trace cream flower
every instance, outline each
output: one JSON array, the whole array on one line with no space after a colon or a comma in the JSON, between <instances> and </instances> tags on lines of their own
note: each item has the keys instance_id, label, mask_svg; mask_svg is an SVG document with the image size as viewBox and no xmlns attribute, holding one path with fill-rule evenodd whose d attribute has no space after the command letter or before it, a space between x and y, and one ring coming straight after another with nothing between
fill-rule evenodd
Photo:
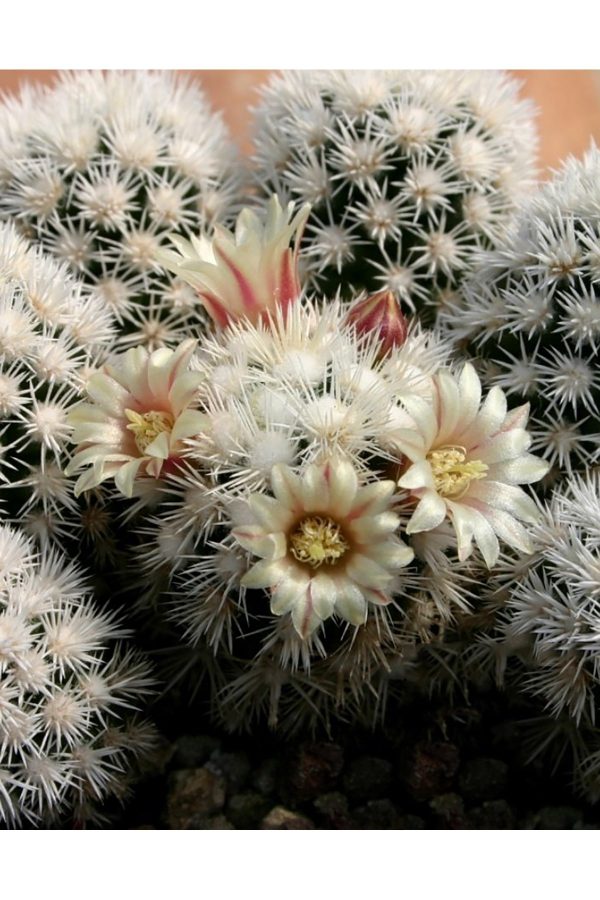
<instances>
[{"instance_id":1,"label":"cream flower","mask_svg":"<svg viewBox=\"0 0 600 900\"><path fill-rule=\"evenodd\" d=\"M301 475L295 475L288 466L278 465L273 468L271 478L274 497L252 493L248 503L257 523L233 529L233 535L244 548L260 558L240 582L247 588L270 588L272 614L279 616L290 612L294 627L302 638L307 638L326 619L335 614L355 625L362 625L366 620L369 602L381 607L390 603L397 571L412 562L414 552L394 535L400 520L389 506L396 485L391 481L381 481L362 486L352 465L345 460L332 460L324 464L308 466Z\"/></svg>"},{"instance_id":2,"label":"cream flower","mask_svg":"<svg viewBox=\"0 0 600 900\"><path fill-rule=\"evenodd\" d=\"M201 235L188 241L177 235L170 235L180 254L163 249L158 258L164 266L196 289L207 311L219 327L225 327L231 322L245 317L255 323L274 311L278 305L284 309L299 297L300 285L297 270L297 260L301 234L310 210L305 204L292 219L293 203L289 203L286 210L282 209L276 196L272 196L268 208L266 222L262 223L254 212L247 208L243 209L237 220L235 234L220 226L216 226L212 241ZM295 233L295 242L292 250L289 245Z\"/></svg>"},{"instance_id":3,"label":"cream flower","mask_svg":"<svg viewBox=\"0 0 600 900\"><path fill-rule=\"evenodd\" d=\"M495 564L499 554L498 537L513 547L527 553L532 549L527 532L518 520L531 524L540 517L535 503L517 484L538 482L548 470L547 463L526 452L532 439L525 429L530 406L524 405L508 413L505 395L499 387L492 388L481 406L481 383L472 365L466 363L459 378L446 372L433 376L434 392L432 403L410 395L403 402L414 423L414 429L400 429L395 437L395 445L410 462L398 483L420 500L406 528L409 534L433 530L449 516L457 534L459 560L465 560L472 551L472 540L479 548L489 568Z\"/></svg>"},{"instance_id":4,"label":"cream flower","mask_svg":"<svg viewBox=\"0 0 600 900\"><path fill-rule=\"evenodd\" d=\"M134 480L141 474L158 479L165 466L180 459L184 450L183 440L196 435L204 428L206 416L192 406L202 375L187 368L196 345L194 340L187 340L175 351L163 347L150 353L143 346L128 350L115 365L105 365L102 372L91 375L86 389L92 402L80 404L68 416L73 429L71 440L79 446L67 469L68 475L85 466L91 467L79 477L75 487L76 496L114 476L116 486L127 498L133 495Z\"/></svg>"}]
</instances>

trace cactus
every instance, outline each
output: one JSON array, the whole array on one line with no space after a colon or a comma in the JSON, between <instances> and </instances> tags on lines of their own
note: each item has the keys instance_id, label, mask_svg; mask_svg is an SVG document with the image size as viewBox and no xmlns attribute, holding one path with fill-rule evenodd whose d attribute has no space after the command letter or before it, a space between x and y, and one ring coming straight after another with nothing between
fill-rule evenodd
<instances>
[{"instance_id":1,"label":"cactus","mask_svg":"<svg viewBox=\"0 0 600 900\"><path fill-rule=\"evenodd\" d=\"M383 713L388 672L430 629L424 619L448 625L460 610L468 614L472 588L469 575L481 555L488 566L494 565L500 539L527 553L527 534L517 520L531 521L533 504L517 484L537 478L547 467L524 452L528 445L523 408L507 414L503 393L496 388L480 408L481 386L471 366L455 374L444 343L418 326L391 328L399 312L382 297L381 317L362 302L350 312L334 301L320 306L298 302L263 322L235 321L191 356L192 348L156 351L157 359L132 350L113 361L87 403L74 413L80 445L76 455L89 470L81 476L80 490L113 478L117 489L132 499L130 539L143 538L137 550L130 543L136 589L173 619L202 658L215 654L213 706L229 728L246 727L265 713L272 724L288 730L330 723L333 718L372 719ZM140 444L132 440L132 403L153 433ZM164 412L176 398L177 410L166 419ZM138 403L133 385L145 392Z\"/></svg>"},{"instance_id":2,"label":"cactus","mask_svg":"<svg viewBox=\"0 0 600 900\"><path fill-rule=\"evenodd\" d=\"M12 826L28 823L45 826L67 822L80 825L97 815L104 799L125 796L135 758L146 754L154 741L152 728L131 714L151 688L148 666L138 654L119 643L127 634L114 617L94 608L83 573L52 551L36 554L33 543L21 533L4 525L0 526L0 824Z\"/></svg>"},{"instance_id":3,"label":"cactus","mask_svg":"<svg viewBox=\"0 0 600 900\"><path fill-rule=\"evenodd\" d=\"M101 296L120 322L118 347L176 345L190 328L202 326L203 314L194 292L180 280L165 274L156 261L165 233L173 231L184 236L201 231L229 215L236 197L239 175L235 154L219 114L211 112L200 89L169 72L64 72L55 86L37 90L25 89L19 98L6 101L0 109L0 215L15 222L24 234L69 267Z\"/></svg>"},{"instance_id":4,"label":"cactus","mask_svg":"<svg viewBox=\"0 0 600 900\"><path fill-rule=\"evenodd\" d=\"M84 518L93 514L96 502L90 497L78 508L64 470L69 454L67 411L80 397L89 374L106 354L105 348L114 341L115 325L113 315L101 299L75 280L66 267L29 244L18 235L13 225L0 224L0 423L0 506L29 533L36 536L40 542L63 541L70 535L79 542Z\"/></svg>"},{"instance_id":5,"label":"cactus","mask_svg":"<svg viewBox=\"0 0 600 900\"><path fill-rule=\"evenodd\" d=\"M302 72L278 75L265 87L256 115L254 181L264 203L274 191L284 200L292 199L313 204L302 244L305 275L313 286L332 297L339 287L347 298L359 291L392 290L408 310L428 308L429 316L452 295L471 266L474 252L493 243L532 179L536 139L530 104L518 98L518 84L507 76L491 72Z\"/></svg>"},{"instance_id":6,"label":"cactus","mask_svg":"<svg viewBox=\"0 0 600 900\"><path fill-rule=\"evenodd\" d=\"M600 152L593 146L582 160L568 159L552 181L544 186L526 203L498 247L483 254L473 275L463 285L462 295L441 315L441 321L463 352L480 360L480 368L488 381L503 388L513 399L531 403L533 447L553 465L549 483L572 471L591 467L598 458L600 437L600 371L598 348L600 341L600 304L597 287L600 276Z\"/></svg>"},{"instance_id":7,"label":"cactus","mask_svg":"<svg viewBox=\"0 0 600 900\"><path fill-rule=\"evenodd\" d=\"M571 756L574 783L594 800L600 796L600 747L597 718L600 698L600 653L597 637L600 626L598 599L600 592L600 477L598 472L568 477L553 493L539 522L530 528L534 551L529 557L505 554L480 593L479 615L464 621L462 633L453 635L461 652L455 651L455 678L481 684L492 682L522 696L529 713L529 744L532 757L548 751L557 761L567 753Z\"/></svg>"}]
</instances>

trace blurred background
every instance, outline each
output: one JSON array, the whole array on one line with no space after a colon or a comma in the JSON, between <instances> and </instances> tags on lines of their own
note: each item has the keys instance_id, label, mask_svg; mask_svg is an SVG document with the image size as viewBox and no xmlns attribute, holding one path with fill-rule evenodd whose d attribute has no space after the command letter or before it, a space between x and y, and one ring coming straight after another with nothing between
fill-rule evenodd
<instances>
[{"instance_id":1,"label":"blurred background","mask_svg":"<svg viewBox=\"0 0 600 900\"><path fill-rule=\"evenodd\" d=\"M568 154L580 155L589 145L592 138L600 145L600 71L564 70L510 70L522 83L522 94L535 102L539 110L540 150L540 174L542 178ZM245 152L251 151L250 124L250 108L256 100L256 89L269 78L271 72L266 70L183 70L200 82L215 108L221 109L234 137ZM54 70L0 70L0 92L16 92L23 81L49 83L56 74Z\"/></svg>"}]
</instances>

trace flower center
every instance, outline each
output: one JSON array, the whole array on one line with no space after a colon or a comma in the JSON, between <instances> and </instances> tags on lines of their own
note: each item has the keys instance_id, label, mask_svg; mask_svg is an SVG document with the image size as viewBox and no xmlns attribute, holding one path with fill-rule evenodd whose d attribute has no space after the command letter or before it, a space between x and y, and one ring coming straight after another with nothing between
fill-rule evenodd
<instances>
[{"instance_id":1,"label":"flower center","mask_svg":"<svg viewBox=\"0 0 600 900\"><path fill-rule=\"evenodd\" d=\"M431 450L426 457L430 464L433 475L436 491L443 497L449 497L456 498L464 494L472 480L478 480L484 478L488 471L488 465L479 460L466 461L466 449L456 446L449 446Z\"/></svg>"},{"instance_id":2,"label":"flower center","mask_svg":"<svg viewBox=\"0 0 600 900\"><path fill-rule=\"evenodd\" d=\"M342 533L339 525L328 516L312 516L303 519L289 538L292 552L297 560L307 564L313 568L317 568L324 564L332 565L344 555L350 548Z\"/></svg>"},{"instance_id":3,"label":"flower center","mask_svg":"<svg viewBox=\"0 0 600 900\"><path fill-rule=\"evenodd\" d=\"M164 432L170 432L174 424L174 418L172 414L167 412L151 410L144 413L138 413L126 408L125 413L130 423L125 427L133 433L136 445L140 453L144 454L147 447L155 440L157 436Z\"/></svg>"}]
</instances>

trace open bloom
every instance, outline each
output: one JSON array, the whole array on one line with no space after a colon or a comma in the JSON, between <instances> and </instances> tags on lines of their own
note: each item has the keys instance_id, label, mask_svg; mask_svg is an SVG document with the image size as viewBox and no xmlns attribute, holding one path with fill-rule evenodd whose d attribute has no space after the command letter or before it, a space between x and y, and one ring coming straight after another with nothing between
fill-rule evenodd
<instances>
[{"instance_id":1,"label":"open bloom","mask_svg":"<svg viewBox=\"0 0 600 900\"><path fill-rule=\"evenodd\" d=\"M268 205L266 222L263 224L252 210L244 208L238 217L234 234L220 226L216 226L212 241L201 235L188 241L177 235L170 236L180 254L167 250L161 252L159 260L164 266L195 288L208 313L219 327L225 327L231 322L244 317L255 323L265 317L279 306L284 310L300 296L300 286L297 270L297 260L301 234L310 210L309 205L305 204L289 222L294 204L290 202L284 211L275 195ZM294 248L289 247L295 234Z\"/></svg>"},{"instance_id":2,"label":"open bloom","mask_svg":"<svg viewBox=\"0 0 600 900\"><path fill-rule=\"evenodd\" d=\"M538 482L548 470L547 463L526 452L532 439L525 429L529 408L528 403L508 413L505 395L499 387L492 388L481 406L481 383L472 365L466 363L459 378L447 373L433 375L434 393L432 403L410 395L403 402L416 427L400 430L395 437L395 444L408 460L408 465L398 484L412 493L419 501L407 527L408 534L434 529L449 516L457 533L459 559L464 560L470 555L474 539L489 568L495 563L499 554L498 537L511 546L524 552L531 552L530 539L519 520L528 523L537 521L539 514L535 504L517 484Z\"/></svg>"},{"instance_id":3,"label":"open bloom","mask_svg":"<svg viewBox=\"0 0 600 900\"><path fill-rule=\"evenodd\" d=\"M341 459L308 466L300 476L284 465L274 466L271 478L274 497L253 493L248 502L257 523L234 529L233 535L244 548L260 558L243 578L241 584L248 588L268 588L271 593L271 612L276 615L290 613L295 629L305 639L326 619L335 614L355 625L363 625L367 616L369 602L380 606L390 603L397 571L412 562L414 552L394 535L400 520L389 506L396 487L392 481L381 481L362 486L352 465Z\"/></svg>"},{"instance_id":4,"label":"open bloom","mask_svg":"<svg viewBox=\"0 0 600 900\"><path fill-rule=\"evenodd\" d=\"M159 479L165 465L180 460L185 448L182 441L200 433L207 417L192 406L202 375L189 369L189 362L195 348L195 341L187 340L175 351L163 347L150 353L143 347L132 348L123 355L117 365L109 365L89 379L87 391L92 402L78 405L68 416L73 429L71 440L79 445L67 471L69 475L86 465L90 468L79 477L75 487L76 496L114 476L116 486L127 498L132 496L135 479L139 474Z\"/></svg>"}]
</instances>

